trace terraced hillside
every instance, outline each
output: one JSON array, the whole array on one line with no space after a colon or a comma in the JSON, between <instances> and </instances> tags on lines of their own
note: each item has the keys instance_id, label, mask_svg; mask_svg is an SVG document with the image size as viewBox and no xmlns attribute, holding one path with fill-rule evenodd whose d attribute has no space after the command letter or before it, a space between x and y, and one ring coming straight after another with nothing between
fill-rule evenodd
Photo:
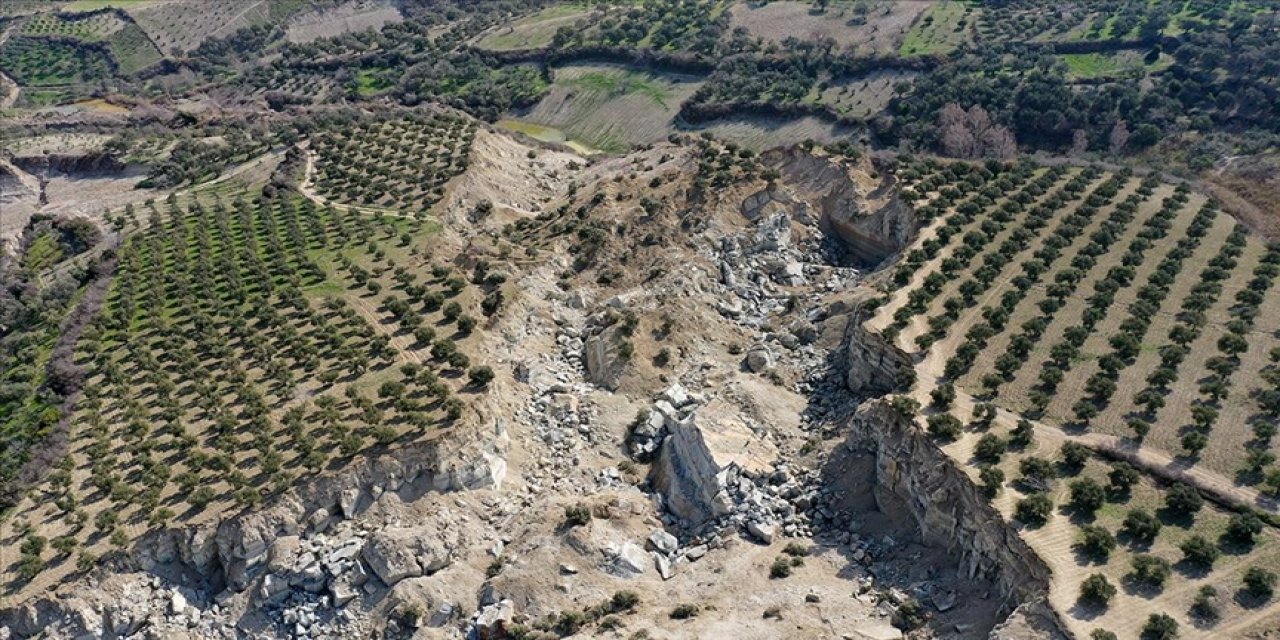
<instances>
[{"instance_id":1,"label":"terraced hillside","mask_svg":"<svg viewBox=\"0 0 1280 640\"><path fill-rule=\"evenodd\" d=\"M555 80L548 94L521 119L561 129L572 138L586 142L591 147L609 152L619 152L634 144L651 143L665 138L674 128L674 121L681 105L700 85L696 78L688 76L648 73L614 65L597 65L584 64L566 66L555 69Z\"/></svg>"},{"instance_id":2,"label":"terraced hillside","mask_svg":"<svg viewBox=\"0 0 1280 640\"><path fill-rule=\"evenodd\" d=\"M314 187L318 194L335 202L363 206L424 211L441 198L445 181L465 168L471 140L476 126L473 121L445 113L418 113L405 116L380 115L346 127L332 127L311 139L317 171Z\"/></svg>"},{"instance_id":3,"label":"terraced hillside","mask_svg":"<svg viewBox=\"0 0 1280 640\"><path fill-rule=\"evenodd\" d=\"M6 592L29 592L95 566L97 559L157 526L205 521L259 502L291 486L297 477L340 467L363 452L385 450L438 438L468 411L466 399L486 386L493 374L466 354L480 332L477 319L500 306L502 278L484 270L463 274L431 260L433 223L317 206L295 194L272 197L224 183L188 195L126 209L111 217L118 228L135 230L118 251L118 268L100 315L89 322L74 351L58 366L83 389L70 425L70 447L43 481L2 524L0 562Z\"/></svg>"},{"instance_id":4,"label":"terraced hillside","mask_svg":"<svg viewBox=\"0 0 1280 640\"><path fill-rule=\"evenodd\" d=\"M1280 354L1276 327L1267 323L1280 299L1272 284L1280 270L1280 249L1270 248L1203 196L1154 178L1061 166L943 166L924 161L903 170L927 226L882 286L890 292L865 327L888 338L915 360L913 397L925 407L923 423L958 463L988 489L1001 513L1020 524L1024 538L1056 569L1051 601L1080 636L1100 627L1135 638L1153 613L1168 612L1184 629L1183 637L1235 637L1276 613L1268 588L1244 586L1247 569L1273 576L1280 564L1271 493L1280 490L1280 468L1276 468L1274 366ZM1120 589L1109 605L1077 600L1081 580L1095 572ZM1202 492L1218 504L1203 507Z\"/></svg>"}]
</instances>

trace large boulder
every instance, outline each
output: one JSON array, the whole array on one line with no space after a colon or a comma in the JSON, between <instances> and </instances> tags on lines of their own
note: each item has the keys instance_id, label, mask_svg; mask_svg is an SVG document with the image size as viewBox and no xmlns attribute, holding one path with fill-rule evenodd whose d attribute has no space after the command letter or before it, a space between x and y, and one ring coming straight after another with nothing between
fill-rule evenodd
<instances>
[{"instance_id":1,"label":"large boulder","mask_svg":"<svg viewBox=\"0 0 1280 640\"><path fill-rule=\"evenodd\" d=\"M730 479L744 472L753 475L767 473L778 454L773 444L757 435L749 426L737 408L727 401L715 399L686 416L667 415L668 433L652 472L652 481L662 494L665 504L670 512L694 525L729 513L733 505L728 489Z\"/></svg>"},{"instance_id":2,"label":"large boulder","mask_svg":"<svg viewBox=\"0 0 1280 640\"><path fill-rule=\"evenodd\" d=\"M428 575L448 566L452 560L450 552L441 541L428 539L421 534L406 530L385 530L374 534L365 544L360 556L383 583L391 586L406 578Z\"/></svg>"}]
</instances>

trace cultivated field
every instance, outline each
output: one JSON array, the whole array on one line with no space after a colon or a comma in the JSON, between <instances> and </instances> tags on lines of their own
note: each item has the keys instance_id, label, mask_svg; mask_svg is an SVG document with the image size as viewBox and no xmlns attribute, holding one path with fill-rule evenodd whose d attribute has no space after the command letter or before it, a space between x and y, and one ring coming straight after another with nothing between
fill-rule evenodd
<instances>
[{"instance_id":1,"label":"cultivated field","mask_svg":"<svg viewBox=\"0 0 1280 640\"><path fill-rule=\"evenodd\" d=\"M644 72L611 65L570 65L555 69L555 81L545 98L520 118L527 121L561 129L571 138L580 140L597 149L612 152L624 150L634 144L651 143L665 138L673 129L673 121L684 101L695 92L701 83L689 77Z\"/></svg>"},{"instance_id":2,"label":"cultivated field","mask_svg":"<svg viewBox=\"0 0 1280 640\"><path fill-rule=\"evenodd\" d=\"M1274 434L1280 412L1278 327L1267 323L1280 309L1280 294L1271 285L1280 272L1280 256L1200 194L1153 179L1088 169L1040 168L1030 164L970 170L924 162L902 172L924 204L919 210L930 223L884 285L892 293L867 325L920 355L914 396L926 409L924 422L952 456L995 494L995 505L1024 528L1023 535L1056 570L1051 600L1081 637L1097 626L1134 638L1154 612L1168 612L1182 625L1184 637L1237 637L1276 613L1269 594L1242 586L1245 569L1278 570L1280 540L1265 519L1210 507L1186 509L1171 502L1191 486L1241 509L1275 510L1266 494L1280 489ZM1110 606L1075 602L1082 579L1099 572L1120 589ZM1145 570L1133 569L1137 555L1162 558L1173 567L1172 577L1155 580L1146 570L1161 573L1159 561L1136 560Z\"/></svg>"},{"instance_id":3,"label":"cultivated field","mask_svg":"<svg viewBox=\"0 0 1280 640\"><path fill-rule=\"evenodd\" d=\"M915 55L949 53L965 42L970 39L976 17L980 12L975 9L973 5L957 0L943 0L934 5L928 13L921 16L912 24L910 31L902 41L898 52L903 55Z\"/></svg>"},{"instance_id":4,"label":"cultivated field","mask_svg":"<svg viewBox=\"0 0 1280 640\"><path fill-rule=\"evenodd\" d=\"M299 14L292 19L286 31L286 38L289 42L298 43L310 42L318 39L335 37L343 34L371 30L380 30L384 25L401 22L403 18L397 8L384 0L359 0L333 8Z\"/></svg>"},{"instance_id":5,"label":"cultivated field","mask_svg":"<svg viewBox=\"0 0 1280 640\"><path fill-rule=\"evenodd\" d=\"M113 75L110 57L101 47L77 45L67 41L33 37L14 36L9 38L0 48L0 68L8 75L25 87L49 87L85 84L109 78ZM29 101L35 92L24 92Z\"/></svg>"},{"instance_id":6,"label":"cultivated field","mask_svg":"<svg viewBox=\"0 0 1280 640\"><path fill-rule=\"evenodd\" d=\"M264 0L203 0L197 3L179 2L124 7L160 50L167 55L173 52L187 52L197 48L205 39L227 36L239 29L267 22L273 13L270 3Z\"/></svg>"},{"instance_id":7,"label":"cultivated field","mask_svg":"<svg viewBox=\"0 0 1280 640\"><path fill-rule=\"evenodd\" d=\"M895 85L905 82L910 83L918 74L910 72L883 70L874 72L860 77L844 79L836 82L830 82L820 96L821 102L832 105L842 114L858 117L865 117L882 112L888 105L894 94Z\"/></svg>"},{"instance_id":8,"label":"cultivated field","mask_svg":"<svg viewBox=\"0 0 1280 640\"><path fill-rule=\"evenodd\" d=\"M759 151L782 145L794 144L800 141L811 140L821 143L833 142L856 134L858 130L829 123L815 117L793 118L784 119L757 117L740 117L719 119L689 128L691 132L709 132L721 140L732 142L749 149Z\"/></svg>"},{"instance_id":9,"label":"cultivated field","mask_svg":"<svg viewBox=\"0 0 1280 640\"><path fill-rule=\"evenodd\" d=\"M1147 61L1147 52L1131 50L1112 53L1065 54L1057 57L1068 66L1068 74L1070 78L1091 80L1105 78L1114 78L1124 76L1141 77L1147 74L1168 68L1173 62L1172 56L1165 54L1155 57L1151 63Z\"/></svg>"},{"instance_id":10,"label":"cultivated field","mask_svg":"<svg viewBox=\"0 0 1280 640\"><path fill-rule=\"evenodd\" d=\"M315 182L316 191L329 200L341 203L409 211L424 212L442 197L445 181L466 168L467 157L475 127L474 123L457 116L437 114L412 114L405 117L375 117L351 126L335 127L314 137L310 145L316 156L317 178Z\"/></svg>"},{"instance_id":11,"label":"cultivated field","mask_svg":"<svg viewBox=\"0 0 1280 640\"><path fill-rule=\"evenodd\" d=\"M0 527L0 566L6 592L32 592L74 573L90 570L103 555L157 526L210 520L230 510L251 506L291 485L296 477L342 466L358 454L436 438L467 411L464 398L483 390L489 379L464 353L478 331L476 319L501 304L501 280L483 272L461 274L430 260L433 224L403 216L369 215L323 207L297 196L271 198L228 181L190 195L128 208L112 217L116 226L137 229L119 251L120 266L108 292L103 314L89 323L73 356L86 370L83 395L71 421L71 451ZM53 358L44 346L36 362Z\"/></svg>"},{"instance_id":12,"label":"cultivated field","mask_svg":"<svg viewBox=\"0 0 1280 640\"><path fill-rule=\"evenodd\" d=\"M833 3L824 11L815 11L813 2L779 1L765 3L747 2L735 4L730 11L731 18L730 31L739 27L745 28L751 35L772 42L780 42L788 38L811 41L829 38L841 46L854 46L867 52L890 53L897 51L915 22L932 10L935 3L926 1L902 2L882 0L846 3L842 2Z\"/></svg>"},{"instance_id":13,"label":"cultivated field","mask_svg":"<svg viewBox=\"0 0 1280 640\"><path fill-rule=\"evenodd\" d=\"M478 40L477 45L482 48L494 50L507 50L542 47L551 43L556 31L562 27L571 27L589 12L588 6L571 3L565 3L550 7L502 26L496 27L487 32Z\"/></svg>"},{"instance_id":14,"label":"cultivated field","mask_svg":"<svg viewBox=\"0 0 1280 640\"><path fill-rule=\"evenodd\" d=\"M18 34L37 36L58 36L71 37L88 41L99 41L124 28L127 22L111 11L87 15L76 15L68 16L56 14L40 14L27 19L18 30Z\"/></svg>"}]
</instances>

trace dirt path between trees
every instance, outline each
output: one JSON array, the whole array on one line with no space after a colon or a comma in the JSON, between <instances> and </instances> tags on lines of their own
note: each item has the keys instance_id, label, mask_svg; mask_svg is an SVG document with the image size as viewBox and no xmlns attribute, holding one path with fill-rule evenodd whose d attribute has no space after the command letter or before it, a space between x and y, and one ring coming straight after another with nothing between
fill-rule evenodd
<instances>
[{"instance_id":1,"label":"dirt path between trees","mask_svg":"<svg viewBox=\"0 0 1280 640\"><path fill-rule=\"evenodd\" d=\"M1034 427L1037 434L1044 434L1056 440L1078 442L1106 456L1124 460L1158 477L1183 482L1197 488L1218 502L1229 505L1257 508L1273 514L1280 513L1280 502L1251 487L1241 486L1220 474L1177 459L1169 454L1117 436L1093 432L1073 433L998 407L994 423L1012 430L1019 420L1028 419ZM944 382L943 374L946 360L955 350L968 327L958 323L951 328L946 338L935 343L916 368L918 381L912 396L926 407L930 402L930 393ZM978 400L960 389L956 389L956 398L953 405L956 415L969 415ZM989 302L1001 288L997 283L982 303ZM962 438L979 436L967 432Z\"/></svg>"}]
</instances>

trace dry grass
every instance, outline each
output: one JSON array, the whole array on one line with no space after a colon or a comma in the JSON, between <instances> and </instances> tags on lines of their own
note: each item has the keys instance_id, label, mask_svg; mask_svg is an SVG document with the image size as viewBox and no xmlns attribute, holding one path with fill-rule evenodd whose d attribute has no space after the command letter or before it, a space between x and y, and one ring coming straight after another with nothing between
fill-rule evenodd
<instances>
[{"instance_id":1,"label":"dry grass","mask_svg":"<svg viewBox=\"0 0 1280 640\"><path fill-rule=\"evenodd\" d=\"M555 69L555 81L547 95L527 113L522 115L523 120L563 130L568 138L582 141L591 147L610 152L622 151L632 145L656 142L666 137L674 128L673 122L682 103L697 90L701 83L689 77L638 71L615 65L569 65Z\"/></svg>"},{"instance_id":2,"label":"dry grass","mask_svg":"<svg viewBox=\"0 0 1280 640\"><path fill-rule=\"evenodd\" d=\"M737 4L731 10L731 30L741 26L753 35L776 43L790 37L808 41L831 37L839 46L853 46L869 52L888 53L896 51L919 16L931 9L934 3L929 1L898 2L882 0L854 3L834 3L823 13L815 12L812 3L787 0L760 4L751 2Z\"/></svg>"},{"instance_id":3,"label":"dry grass","mask_svg":"<svg viewBox=\"0 0 1280 640\"><path fill-rule=\"evenodd\" d=\"M840 113L857 117L865 117L879 113L885 109L893 96L894 84L912 81L918 74L912 72L892 71L875 71L865 76L830 83L821 94L821 101L835 107Z\"/></svg>"},{"instance_id":4,"label":"dry grass","mask_svg":"<svg viewBox=\"0 0 1280 640\"><path fill-rule=\"evenodd\" d=\"M852 128L835 125L815 117L794 118L788 119L745 116L734 118L724 118L701 124L689 130L695 132L706 131L721 139L758 151L808 140L825 143L847 138L858 132Z\"/></svg>"}]
</instances>

